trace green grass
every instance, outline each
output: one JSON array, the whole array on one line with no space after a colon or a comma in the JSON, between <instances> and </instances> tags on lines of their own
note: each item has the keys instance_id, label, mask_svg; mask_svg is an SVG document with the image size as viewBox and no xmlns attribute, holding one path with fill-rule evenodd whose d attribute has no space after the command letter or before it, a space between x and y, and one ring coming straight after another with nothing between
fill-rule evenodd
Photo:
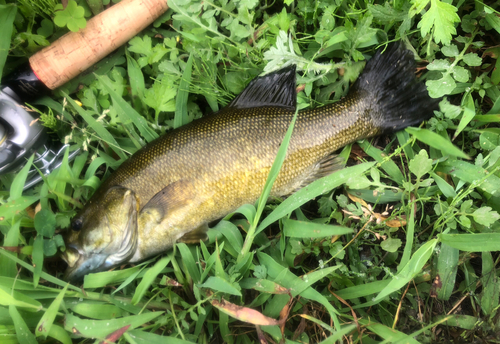
<instances>
[{"instance_id":1,"label":"green grass","mask_svg":"<svg viewBox=\"0 0 500 344\"><path fill-rule=\"evenodd\" d=\"M0 343L72 342L81 343L112 341L123 343L251 343L259 341L297 343L400 343L497 342L500 337L499 315L500 207L500 60L498 11L481 2L467 1L450 4L437 0L380 2L356 1L319 2L308 0L263 3L254 0L224 1L169 0L170 10L155 23L94 68L94 74L83 75L59 89L53 97L40 99L34 105L54 137L84 151L76 160L64 163L38 186L22 192L29 165L15 175L1 176L0 230L4 249L0 249ZM402 40L417 56L420 77L434 97L444 97L435 116L420 128L410 128L393 135L359 142L341 150L349 165L282 200L265 203L287 146L285 139L259 203L242 207L209 230L209 241L196 245L178 244L173 250L145 262L86 276L83 286L68 284L61 279L64 267L56 256L71 218L111 171L146 143L172 129L225 106L254 76L294 63L298 68L298 108L315 107L340 99L363 69L364 59L388 41ZM47 1L19 2L15 13L12 5L0 5L0 32L12 31L12 38L0 36L0 71L14 70L20 61L68 30L53 26L53 6ZM88 20L92 12L80 1Z\"/></svg>"}]
</instances>

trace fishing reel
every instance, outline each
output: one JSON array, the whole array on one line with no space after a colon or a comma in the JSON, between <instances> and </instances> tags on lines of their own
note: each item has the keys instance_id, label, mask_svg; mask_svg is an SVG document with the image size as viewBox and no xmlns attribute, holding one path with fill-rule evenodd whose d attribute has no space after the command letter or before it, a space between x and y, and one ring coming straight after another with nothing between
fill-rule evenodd
<instances>
[{"instance_id":1,"label":"fishing reel","mask_svg":"<svg viewBox=\"0 0 500 344\"><path fill-rule=\"evenodd\" d=\"M42 177L38 170L45 176L61 165L62 160L67 145L47 143L48 137L44 128L24 106L24 101L30 101L59 87L89 68L122 45L162 15L168 8L166 0L124 0L91 18L84 29L64 35L54 42L29 58L29 63L19 69L6 80L2 80L0 91L0 176L19 171L31 155L35 154L33 165L24 188L28 188L40 181ZM79 149L70 153L70 160L79 153Z\"/></svg>"},{"instance_id":2,"label":"fishing reel","mask_svg":"<svg viewBox=\"0 0 500 344\"><path fill-rule=\"evenodd\" d=\"M27 189L35 185L42 180L42 175L47 175L60 166L66 149L68 145L58 145L55 143L49 143L48 136L44 127L39 123L38 118L23 105L21 101L9 87L4 87L0 92L0 176L5 174L18 172L23 167L30 156L35 154L32 166L23 189ZM69 159L73 159L78 154L79 149L70 153Z\"/></svg>"}]
</instances>

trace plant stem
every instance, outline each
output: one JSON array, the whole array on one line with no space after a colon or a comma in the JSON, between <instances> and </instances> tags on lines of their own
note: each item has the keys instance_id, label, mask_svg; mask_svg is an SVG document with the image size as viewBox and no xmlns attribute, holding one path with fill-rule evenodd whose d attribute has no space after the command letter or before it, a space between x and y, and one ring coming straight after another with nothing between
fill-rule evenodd
<instances>
[{"instance_id":1,"label":"plant stem","mask_svg":"<svg viewBox=\"0 0 500 344\"><path fill-rule=\"evenodd\" d=\"M178 322L177 318L175 314L175 310L173 304L171 296L171 292L169 289L169 295L170 307L174 321L176 325L178 331L183 340L185 340L184 334L183 333Z\"/></svg>"}]
</instances>

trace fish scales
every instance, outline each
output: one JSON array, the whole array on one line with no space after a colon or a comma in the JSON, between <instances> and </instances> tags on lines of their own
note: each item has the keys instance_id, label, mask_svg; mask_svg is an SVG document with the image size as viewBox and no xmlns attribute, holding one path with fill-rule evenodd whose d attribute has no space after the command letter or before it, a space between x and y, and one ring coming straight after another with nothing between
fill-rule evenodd
<instances>
[{"instance_id":1,"label":"fish scales","mask_svg":"<svg viewBox=\"0 0 500 344\"><path fill-rule=\"evenodd\" d=\"M134 191L142 205L166 186L182 179L189 178L195 186L196 196L200 202L183 209L186 215L178 224L170 224L183 232L190 228L195 228L203 223L213 221L235 210L241 205L254 202L262 190L282 139L291 122L294 113L280 108L258 108L234 111L209 117L186 126L175 134L163 138L146 147L127 162L109 178L108 186L121 185ZM318 163L332 152L348 143L371 134L374 129L367 120L363 119L361 106L350 99L316 110L310 110L299 113L283 166L273 186L271 194L275 196L284 196L293 192L319 167ZM161 237L162 228L158 228L154 235ZM156 251L165 250L159 244Z\"/></svg>"},{"instance_id":2,"label":"fish scales","mask_svg":"<svg viewBox=\"0 0 500 344\"><path fill-rule=\"evenodd\" d=\"M78 278L91 271L99 271L119 263L139 261L168 249L177 241L194 242L203 237L206 224L222 217L244 204L253 203L258 199L283 138L295 113L295 67L256 79L226 108L175 130L142 148L116 170L102 185L72 223L74 231L65 239L69 249L64 257L69 265L67 277L71 279ZM411 53L394 44L384 55L377 54L367 66L347 97L339 102L318 108L299 112L283 165L271 191L271 196L286 196L319 177L341 167L332 157L335 150L357 140L400 129L428 118L438 102L429 98L425 89L412 75L414 64ZM268 92L263 88L273 84L273 91ZM106 240L116 242L106 246ZM123 241L125 237L133 243Z\"/></svg>"}]
</instances>

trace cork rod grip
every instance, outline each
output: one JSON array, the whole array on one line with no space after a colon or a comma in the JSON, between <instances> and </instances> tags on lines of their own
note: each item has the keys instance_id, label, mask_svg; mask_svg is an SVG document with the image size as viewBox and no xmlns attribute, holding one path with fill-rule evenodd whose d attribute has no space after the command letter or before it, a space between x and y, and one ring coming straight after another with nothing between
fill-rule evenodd
<instances>
[{"instance_id":1,"label":"cork rod grip","mask_svg":"<svg viewBox=\"0 0 500 344\"><path fill-rule=\"evenodd\" d=\"M62 85L82 72L125 43L150 24L168 9L167 0L123 0L89 20L86 27L78 32L71 32L63 36L49 46L38 52L29 59L31 67L39 79L50 89L54 89Z\"/></svg>"}]
</instances>

